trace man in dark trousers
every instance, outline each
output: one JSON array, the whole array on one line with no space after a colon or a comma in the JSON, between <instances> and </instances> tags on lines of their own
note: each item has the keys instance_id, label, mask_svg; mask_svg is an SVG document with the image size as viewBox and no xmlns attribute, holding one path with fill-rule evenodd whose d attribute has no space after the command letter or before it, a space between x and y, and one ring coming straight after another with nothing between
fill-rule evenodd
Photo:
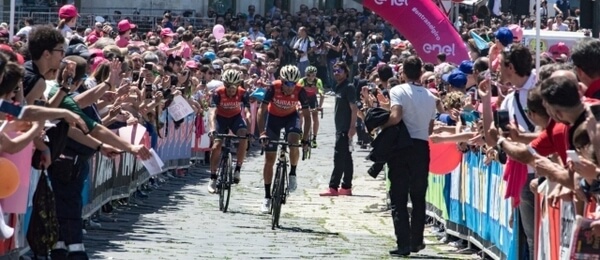
<instances>
[{"instance_id":1,"label":"man in dark trousers","mask_svg":"<svg viewBox=\"0 0 600 260\"><path fill-rule=\"evenodd\" d=\"M435 97L420 82L422 71L422 62L417 56L411 56L404 61L403 66L402 78L406 83L393 87L390 91L390 116L387 123L383 125L382 129L398 124L402 120L405 124L414 145L395 151L392 157L395 159L388 162L390 189L390 195L394 227L398 248L389 252L394 256L408 256L412 252L416 253L425 248L423 241L423 236L425 221L425 200L428 184L428 177L430 157L428 139L432 132L436 113ZM412 204L412 210L410 223L407 207L409 193Z\"/></svg>"},{"instance_id":2,"label":"man in dark trousers","mask_svg":"<svg viewBox=\"0 0 600 260\"><path fill-rule=\"evenodd\" d=\"M337 83L332 90L335 92L335 105L334 118L336 130L336 141L334 149L334 167L328 189L324 192L320 193L320 196L335 196L342 195L351 196L352 181L353 175L353 164L350 146L352 142L352 138L356 132L355 128L358 109L356 103L356 92L348 77L350 72L348 66L343 62L338 62L333 67L333 71L334 77Z\"/></svg>"}]
</instances>

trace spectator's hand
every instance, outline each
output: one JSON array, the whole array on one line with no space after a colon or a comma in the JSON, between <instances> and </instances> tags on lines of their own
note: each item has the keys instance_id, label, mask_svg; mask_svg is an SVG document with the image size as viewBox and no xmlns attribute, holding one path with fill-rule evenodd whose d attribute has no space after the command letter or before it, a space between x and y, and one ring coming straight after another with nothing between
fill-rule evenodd
<instances>
[{"instance_id":1,"label":"spectator's hand","mask_svg":"<svg viewBox=\"0 0 600 260\"><path fill-rule=\"evenodd\" d=\"M121 151L107 144L103 144L100 150L100 151L103 155L107 157L112 158L119 154Z\"/></svg>"},{"instance_id":2,"label":"spectator's hand","mask_svg":"<svg viewBox=\"0 0 600 260\"><path fill-rule=\"evenodd\" d=\"M157 91L154 96L155 102L161 102L163 99L163 95L161 91Z\"/></svg>"},{"instance_id":3,"label":"spectator's hand","mask_svg":"<svg viewBox=\"0 0 600 260\"><path fill-rule=\"evenodd\" d=\"M111 86L115 86L115 87L120 84L121 78L121 67L122 69L121 63L118 59L114 59L114 60L110 62L110 70L108 80Z\"/></svg>"},{"instance_id":4,"label":"spectator's hand","mask_svg":"<svg viewBox=\"0 0 600 260\"><path fill-rule=\"evenodd\" d=\"M449 112L449 114L450 118L456 122L458 122L460 118L460 110L456 109L451 109Z\"/></svg>"},{"instance_id":5,"label":"spectator's hand","mask_svg":"<svg viewBox=\"0 0 600 260\"><path fill-rule=\"evenodd\" d=\"M483 146L485 143L485 142L482 135L481 134L477 134L476 136L468 140L468 144L473 145L479 146Z\"/></svg>"},{"instance_id":6,"label":"spectator's hand","mask_svg":"<svg viewBox=\"0 0 600 260\"><path fill-rule=\"evenodd\" d=\"M581 175L580 176L586 179L587 180L595 180L597 175L596 171L596 167L595 164L588 160L579 156L580 160L579 162L571 161L572 163L572 170L573 170Z\"/></svg>"},{"instance_id":7,"label":"spectator's hand","mask_svg":"<svg viewBox=\"0 0 600 260\"><path fill-rule=\"evenodd\" d=\"M179 90L174 90L176 91L172 92L172 95L175 96L182 96L182 92Z\"/></svg>"},{"instance_id":8,"label":"spectator's hand","mask_svg":"<svg viewBox=\"0 0 600 260\"><path fill-rule=\"evenodd\" d=\"M119 86L116 91L117 96L121 96L129 94L130 90L132 89L131 84L132 83L124 83Z\"/></svg>"},{"instance_id":9,"label":"spectator's hand","mask_svg":"<svg viewBox=\"0 0 600 260\"><path fill-rule=\"evenodd\" d=\"M545 157L543 157L535 159L534 166L537 174L547 177L548 179L552 181L556 181L556 176L554 175L557 168L557 166L549 159Z\"/></svg>"},{"instance_id":10,"label":"spectator's hand","mask_svg":"<svg viewBox=\"0 0 600 260\"><path fill-rule=\"evenodd\" d=\"M430 135L429 139L430 139L432 143L438 143L442 142L443 139L441 135L439 134L432 134L434 135Z\"/></svg>"},{"instance_id":11,"label":"spectator's hand","mask_svg":"<svg viewBox=\"0 0 600 260\"><path fill-rule=\"evenodd\" d=\"M482 97L487 97L491 95L491 84L490 80L486 79L482 80L484 81L481 81L478 87L478 93L479 97L484 98Z\"/></svg>"},{"instance_id":12,"label":"spectator's hand","mask_svg":"<svg viewBox=\"0 0 600 260\"><path fill-rule=\"evenodd\" d=\"M121 107L120 105L116 105L112 107L109 112L109 116L112 117L110 118L118 116L121 112Z\"/></svg>"},{"instance_id":13,"label":"spectator's hand","mask_svg":"<svg viewBox=\"0 0 600 260\"><path fill-rule=\"evenodd\" d=\"M484 162L487 165L491 164L493 161L497 160L498 152L495 148L491 147L486 151L486 156Z\"/></svg>"},{"instance_id":14,"label":"spectator's hand","mask_svg":"<svg viewBox=\"0 0 600 260\"><path fill-rule=\"evenodd\" d=\"M118 94L114 92L110 91L106 91L101 98L103 100L111 104L113 104L117 99Z\"/></svg>"},{"instance_id":15,"label":"spectator's hand","mask_svg":"<svg viewBox=\"0 0 600 260\"><path fill-rule=\"evenodd\" d=\"M132 146L130 151L129 152L137 156L142 160L146 160L150 158L151 156L151 154L148 148L147 148L143 145L134 145L136 146Z\"/></svg>"},{"instance_id":16,"label":"spectator's hand","mask_svg":"<svg viewBox=\"0 0 600 260\"><path fill-rule=\"evenodd\" d=\"M170 88L171 86L171 77L168 75L163 75L161 85L164 88Z\"/></svg>"},{"instance_id":17,"label":"spectator's hand","mask_svg":"<svg viewBox=\"0 0 600 260\"><path fill-rule=\"evenodd\" d=\"M512 139L510 140L516 141L520 138L522 133L521 132L518 128L518 126L517 126L512 123L510 124L507 125L507 126L509 130L508 132L508 136Z\"/></svg>"},{"instance_id":18,"label":"spectator's hand","mask_svg":"<svg viewBox=\"0 0 600 260\"><path fill-rule=\"evenodd\" d=\"M64 110L64 112L63 119L68 123L73 126L75 126L81 130L85 134L89 133L89 130L84 120L78 115L70 111L66 110Z\"/></svg>"},{"instance_id":19,"label":"spectator's hand","mask_svg":"<svg viewBox=\"0 0 600 260\"><path fill-rule=\"evenodd\" d=\"M356 127L352 126L351 126L348 131L348 136L349 142L352 142L352 140L354 136L356 133Z\"/></svg>"},{"instance_id":20,"label":"spectator's hand","mask_svg":"<svg viewBox=\"0 0 600 260\"><path fill-rule=\"evenodd\" d=\"M50 148L46 148L45 150L41 151L40 162L40 163L43 168L44 169L48 169L49 167L52 163L51 157L51 153Z\"/></svg>"}]
</instances>

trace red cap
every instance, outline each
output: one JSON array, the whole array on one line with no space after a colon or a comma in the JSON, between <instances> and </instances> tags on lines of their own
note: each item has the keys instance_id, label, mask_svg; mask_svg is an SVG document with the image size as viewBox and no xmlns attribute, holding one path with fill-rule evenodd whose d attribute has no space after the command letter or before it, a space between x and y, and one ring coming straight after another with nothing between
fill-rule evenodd
<instances>
[{"instance_id":1,"label":"red cap","mask_svg":"<svg viewBox=\"0 0 600 260\"><path fill-rule=\"evenodd\" d=\"M128 20L124 19L119 22L117 27L119 32L125 32L132 29L136 27L136 25L129 22Z\"/></svg>"},{"instance_id":2,"label":"red cap","mask_svg":"<svg viewBox=\"0 0 600 260\"><path fill-rule=\"evenodd\" d=\"M68 4L70 5L65 5L60 8L59 11L59 17L60 19L64 19L76 17L79 17L79 14L76 7L73 5Z\"/></svg>"},{"instance_id":3,"label":"red cap","mask_svg":"<svg viewBox=\"0 0 600 260\"><path fill-rule=\"evenodd\" d=\"M560 42L556 44L549 47L548 51L551 54L554 59L560 58L561 54L565 54L568 58L570 55L570 50L568 46L563 42Z\"/></svg>"},{"instance_id":4,"label":"red cap","mask_svg":"<svg viewBox=\"0 0 600 260\"><path fill-rule=\"evenodd\" d=\"M98 40L98 38L95 34L92 34L88 35L86 39L88 43L93 44Z\"/></svg>"},{"instance_id":5,"label":"red cap","mask_svg":"<svg viewBox=\"0 0 600 260\"><path fill-rule=\"evenodd\" d=\"M10 46L5 44L1 44L0 47L1 50L4 50L12 52L16 55L17 59L17 63L21 65L23 65L25 61L24 57L20 54L19 53L14 51Z\"/></svg>"}]
</instances>

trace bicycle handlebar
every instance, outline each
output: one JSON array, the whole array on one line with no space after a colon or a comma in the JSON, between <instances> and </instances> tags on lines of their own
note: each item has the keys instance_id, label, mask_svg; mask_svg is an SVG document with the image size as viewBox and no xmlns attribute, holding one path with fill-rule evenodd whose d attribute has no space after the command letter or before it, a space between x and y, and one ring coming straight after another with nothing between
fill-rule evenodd
<instances>
[{"instance_id":1,"label":"bicycle handlebar","mask_svg":"<svg viewBox=\"0 0 600 260\"><path fill-rule=\"evenodd\" d=\"M230 134L214 134L213 137L225 138L236 139L246 139L249 137L247 136L241 136Z\"/></svg>"}]
</instances>

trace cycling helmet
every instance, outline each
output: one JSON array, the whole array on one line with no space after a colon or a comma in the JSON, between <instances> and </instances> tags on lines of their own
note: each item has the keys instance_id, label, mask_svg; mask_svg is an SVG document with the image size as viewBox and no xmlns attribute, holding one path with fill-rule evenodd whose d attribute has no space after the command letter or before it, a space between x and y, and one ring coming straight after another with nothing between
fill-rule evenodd
<instances>
[{"instance_id":1,"label":"cycling helmet","mask_svg":"<svg viewBox=\"0 0 600 260\"><path fill-rule=\"evenodd\" d=\"M300 75L299 70L296 66L292 65L287 65L283 67L282 66L280 73L281 79L284 81L298 82L299 78L300 80Z\"/></svg>"},{"instance_id":2,"label":"cycling helmet","mask_svg":"<svg viewBox=\"0 0 600 260\"><path fill-rule=\"evenodd\" d=\"M227 69L222 75L222 81L226 84L237 84L241 82L242 80L242 74L240 71L232 69Z\"/></svg>"},{"instance_id":3,"label":"cycling helmet","mask_svg":"<svg viewBox=\"0 0 600 260\"><path fill-rule=\"evenodd\" d=\"M308 66L305 70L305 72L306 74L317 73L317 68L314 66Z\"/></svg>"}]
</instances>

